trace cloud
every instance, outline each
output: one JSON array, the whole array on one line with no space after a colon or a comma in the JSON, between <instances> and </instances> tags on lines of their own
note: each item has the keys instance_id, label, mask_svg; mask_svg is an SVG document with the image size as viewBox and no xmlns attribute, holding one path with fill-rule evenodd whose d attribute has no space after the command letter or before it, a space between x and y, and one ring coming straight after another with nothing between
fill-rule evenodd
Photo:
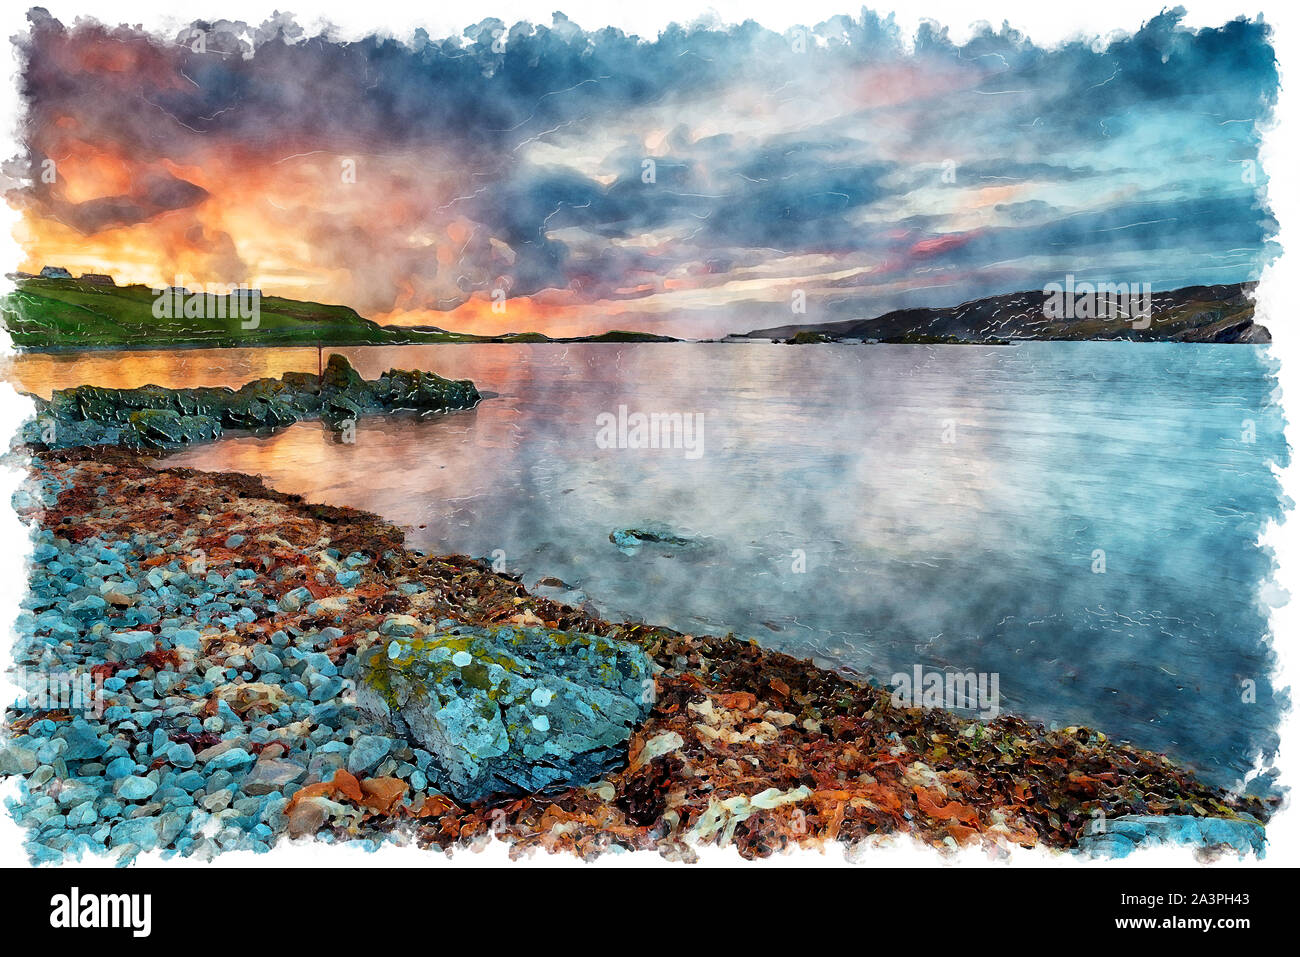
<instances>
[{"instance_id":1,"label":"cloud","mask_svg":"<svg viewBox=\"0 0 1300 957\"><path fill-rule=\"evenodd\" d=\"M865 11L779 34L755 24L668 26L654 39L580 27L558 13L548 26L484 20L449 38L371 36L352 43L307 34L286 14L262 23L201 22L168 38L82 20L70 28L38 11L23 46L28 167L53 158L61 173L56 185L33 180L9 194L22 211L30 266L62 254L98 259L100 268L152 282L161 262L243 273L273 292L348 303L374 315L454 308L497 289L591 310L593 324L610 302L640 301L647 315L697 304L781 298L791 283L805 282L811 303L857 290L883 310L903 287L952 286L951 299L1049 282L1070 266L1139 263L1152 274L1218 282L1254 279L1275 251L1258 156L1260 126L1269 122L1279 83L1267 25L1257 18L1194 31L1181 25L1182 11L1163 12L1130 36L1043 48L1010 27L984 28L960 45L932 23L907 42L891 19Z\"/></svg>"},{"instance_id":2,"label":"cloud","mask_svg":"<svg viewBox=\"0 0 1300 957\"><path fill-rule=\"evenodd\" d=\"M81 202L69 202L52 197L48 203L50 215L86 235L145 222L163 213L197 205L208 195L207 191L194 184L159 171L149 171L136 185L131 193L88 200Z\"/></svg>"}]
</instances>

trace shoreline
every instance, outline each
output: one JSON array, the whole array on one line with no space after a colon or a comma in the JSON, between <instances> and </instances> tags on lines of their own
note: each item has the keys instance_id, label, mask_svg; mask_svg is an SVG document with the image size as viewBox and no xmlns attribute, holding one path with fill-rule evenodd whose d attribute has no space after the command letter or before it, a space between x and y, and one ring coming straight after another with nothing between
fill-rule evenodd
<instances>
[{"instance_id":1,"label":"shoreline","mask_svg":"<svg viewBox=\"0 0 1300 957\"><path fill-rule=\"evenodd\" d=\"M210 308L187 329L173 331L174 340L148 345L157 325L152 309L157 291L143 285L73 279L65 270L63 276L19 276L11 294L0 298L0 316L15 338L47 348L77 337L103 346L175 349L196 346L237 348L254 344L318 346L548 342L567 344L592 342L772 340L787 343L1002 345L1012 341L1198 341L1210 344L1270 343L1269 330L1255 322L1254 281L1182 287L1162 291L1101 288L1067 279L1064 287L1005 292L942 306L897 308L882 314L771 326L702 340L620 328L579 336L552 337L532 330L491 336L424 325L385 325L363 318L351 307L260 296L257 325L236 331L228 317L242 315L242 306L213 296ZM99 324L88 327L68 322L63 314L69 305ZM1129 317L1141 315L1146 323L1137 325ZM1029 314L1041 316L1043 322L1028 322ZM261 326L263 311L269 322Z\"/></svg>"},{"instance_id":2,"label":"shoreline","mask_svg":"<svg viewBox=\"0 0 1300 957\"><path fill-rule=\"evenodd\" d=\"M613 847L654 851L673 859L693 860L699 842L731 844L745 857L904 833L941 849L970 845L1076 848L1095 816L1267 820L1272 809L1256 798L1233 798L1167 758L1114 742L1087 727L1052 731L1007 713L987 724L943 710L895 708L888 691L734 637L691 636L637 622L610 622L530 593L522 583L463 556L423 555L405 548L403 531L369 512L308 503L244 474L161 467L126 450L104 447L37 452L31 463L36 481L63 487L55 502L24 508L38 536L31 592L59 605L48 585L88 549L80 561L104 564L106 547L123 568L105 581L140 581L143 592L107 584L108 614L135 618L132 645L102 658L96 652L105 633L35 607L20 624L19 666L41 660L114 678L105 724L80 731L72 747L54 745L79 727L71 714L9 713L1 773L22 774L29 798L20 809L34 860L108 850L128 859L145 850L204 856L235 848L269 849L282 836L316 835L325 840L407 840L443 851L495 837L512 842L512 854L538 847L590 857ZM433 788L428 760L356 707L351 696L357 653L379 641L387 619L406 614L423 623L541 626L618 639L642 647L657 667L651 716L633 733L627 766L592 784L562 791L458 804ZM195 548L216 596L146 615L143 591L173 593Z\"/></svg>"},{"instance_id":3,"label":"shoreline","mask_svg":"<svg viewBox=\"0 0 1300 957\"><path fill-rule=\"evenodd\" d=\"M674 338L610 340L584 337L567 339L557 338L541 340L505 339L467 339L443 342L395 342L391 343L347 342L322 342L321 347L328 349L400 348L422 346L465 346L482 345L561 346L582 345L798 345L784 340L733 335L719 338L701 339ZM999 347L1033 344L1109 344L1207 346L1241 346L1265 349L1272 347L1272 342L1227 341L1223 342L1176 339L1096 338L1080 339L1058 338L1011 338L1001 340L941 341L886 341L864 342L830 339L821 342L804 344L855 347L895 346L916 347L954 346ZM25 355L50 356L73 355L85 353L143 352L168 352L201 350L294 349L313 350L316 344L263 342L233 342L225 344L179 342L173 343L68 346L41 348L15 346L10 362Z\"/></svg>"}]
</instances>

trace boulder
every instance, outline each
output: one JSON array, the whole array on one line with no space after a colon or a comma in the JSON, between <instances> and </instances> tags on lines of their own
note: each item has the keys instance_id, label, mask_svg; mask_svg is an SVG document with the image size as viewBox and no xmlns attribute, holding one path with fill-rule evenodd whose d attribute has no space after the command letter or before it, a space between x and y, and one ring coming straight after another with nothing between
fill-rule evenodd
<instances>
[{"instance_id":1,"label":"boulder","mask_svg":"<svg viewBox=\"0 0 1300 957\"><path fill-rule=\"evenodd\" d=\"M315 373L291 372L285 372L279 381L283 382L288 389L296 393L320 393L320 379Z\"/></svg>"},{"instance_id":2,"label":"boulder","mask_svg":"<svg viewBox=\"0 0 1300 957\"><path fill-rule=\"evenodd\" d=\"M688 547L695 544L692 540L678 535L665 526L654 525L641 528L616 529L609 534L609 541L622 549L634 549L646 544L660 544L681 547Z\"/></svg>"},{"instance_id":3,"label":"boulder","mask_svg":"<svg viewBox=\"0 0 1300 957\"><path fill-rule=\"evenodd\" d=\"M321 383L322 391L331 390L350 393L358 393L366 388L366 382L345 357L339 354L331 354L324 368Z\"/></svg>"},{"instance_id":4,"label":"boulder","mask_svg":"<svg viewBox=\"0 0 1300 957\"><path fill-rule=\"evenodd\" d=\"M358 404L345 394L328 394L322 400L320 411L320 416L332 429L339 430L345 422L355 423L362 415L362 409Z\"/></svg>"},{"instance_id":5,"label":"boulder","mask_svg":"<svg viewBox=\"0 0 1300 957\"><path fill-rule=\"evenodd\" d=\"M478 401L481 397L470 380L449 380L432 373L391 369L373 383L372 392L377 401L386 409L438 410L470 407Z\"/></svg>"},{"instance_id":6,"label":"boulder","mask_svg":"<svg viewBox=\"0 0 1300 957\"><path fill-rule=\"evenodd\" d=\"M639 647L599 636L541 628L462 626L385 639L361 653L357 697L359 707L381 718L434 757L429 770L441 790L464 802L494 795L558 791L597 780L625 763L631 732L649 716L652 697L646 690L652 679L651 662Z\"/></svg>"},{"instance_id":7,"label":"boulder","mask_svg":"<svg viewBox=\"0 0 1300 957\"><path fill-rule=\"evenodd\" d=\"M170 409L143 409L131 413L121 440L125 445L148 449L163 449L212 440L221 435L221 426L209 415L183 415Z\"/></svg>"},{"instance_id":8,"label":"boulder","mask_svg":"<svg viewBox=\"0 0 1300 957\"><path fill-rule=\"evenodd\" d=\"M29 774L35 771L39 763L34 751L13 744L0 749L0 776L22 774Z\"/></svg>"}]
</instances>

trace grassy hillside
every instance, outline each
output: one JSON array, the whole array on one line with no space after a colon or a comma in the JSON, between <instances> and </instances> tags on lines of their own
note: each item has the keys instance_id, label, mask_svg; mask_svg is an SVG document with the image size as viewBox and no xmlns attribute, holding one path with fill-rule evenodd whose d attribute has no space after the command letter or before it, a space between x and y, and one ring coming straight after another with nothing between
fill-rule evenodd
<instances>
[{"instance_id":1,"label":"grassy hillside","mask_svg":"<svg viewBox=\"0 0 1300 957\"><path fill-rule=\"evenodd\" d=\"M352 308L264 296L260 299L259 326L244 330L228 298L223 306L224 318L156 318L153 311L155 292L144 285L108 286L72 279L31 278L18 280L16 290L0 303L0 312L17 348L41 349L167 345L240 346L278 344L319 344L333 345L468 341L477 338L444 332L424 332L383 326L361 317Z\"/></svg>"},{"instance_id":2,"label":"grassy hillside","mask_svg":"<svg viewBox=\"0 0 1300 957\"><path fill-rule=\"evenodd\" d=\"M257 328L244 329L230 299L226 296L212 318L158 318L154 316L155 290L145 285L114 286L77 279L35 277L18 279L15 291L0 301L0 315L17 348L36 350L162 346L169 347L192 346L227 347L274 345L363 345L494 342L517 343L675 341L667 337L617 330L590 337L553 339L535 331L496 336L482 336L433 328L385 326L366 319L350 308L262 295Z\"/></svg>"}]
</instances>

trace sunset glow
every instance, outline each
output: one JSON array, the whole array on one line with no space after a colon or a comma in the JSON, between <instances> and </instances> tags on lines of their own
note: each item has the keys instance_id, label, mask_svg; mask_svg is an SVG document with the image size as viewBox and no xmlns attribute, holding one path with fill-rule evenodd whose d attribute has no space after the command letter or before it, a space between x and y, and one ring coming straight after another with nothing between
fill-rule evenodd
<instances>
[{"instance_id":1,"label":"sunset glow","mask_svg":"<svg viewBox=\"0 0 1300 957\"><path fill-rule=\"evenodd\" d=\"M795 289L822 318L862 317L909 305L948 305L982 295L1040 287L1068 273L1143 275L1158 288L1255 279L1271 255L1272 220L1258 199L1264 171L1243 177L1243 161L1255 157L1275 78L1264 25L1242 21L1193 33L1169 13L1107 46L1071 43L1049 52L1011 30L977 32L963 47L924 33L909 51L893 25L868 14L818 25L803 44L762 30L697 28L644 39L584 32L558 14L553 24L512 30L504 53L493 49L494 20L442 41L310 42L268 25L253 49L234 28L209 32L204 46L91 24L69 28L35 13L26 78L31 178L8 194L19 210L24 271L52 265L149 284L245 282L270 294L351 306L375 321L485 333L534 331L571 335L629 327L688 336L718 335L783 321Z\"/></svg>"}]
</instances>

